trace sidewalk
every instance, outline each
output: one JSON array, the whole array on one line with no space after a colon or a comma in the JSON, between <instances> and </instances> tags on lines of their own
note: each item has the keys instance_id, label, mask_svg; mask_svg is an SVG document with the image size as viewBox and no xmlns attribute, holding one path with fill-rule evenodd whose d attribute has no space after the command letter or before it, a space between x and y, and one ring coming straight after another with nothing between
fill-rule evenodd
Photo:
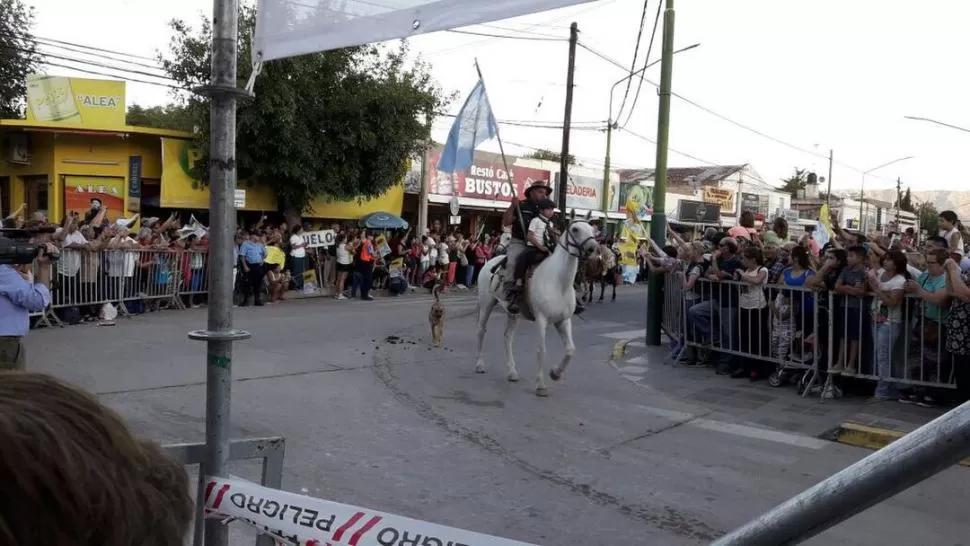
<instances>
[{"instance_id":1,"label":"sidewalk","mask_svg":"<svg viewBox=\"0 0 970 546\"><path fill-rule=\"evenodd\" d=\"M794 385L772 388L766 381L752 382L745 378L739 379L716 375L711 368L676 365L669 360L667 347L647 347L641 340L622 340L615 345L611 365L627 379L639 385L652 394L672 398L719 413L725 413L754 425L798 434L825 438L860 447L878 449L946 412L947 408L927 408L896 402L867 403L864 397L846 396L839 399L822 400L816 395L798 396Z\"/></svg>"}]
</instances>

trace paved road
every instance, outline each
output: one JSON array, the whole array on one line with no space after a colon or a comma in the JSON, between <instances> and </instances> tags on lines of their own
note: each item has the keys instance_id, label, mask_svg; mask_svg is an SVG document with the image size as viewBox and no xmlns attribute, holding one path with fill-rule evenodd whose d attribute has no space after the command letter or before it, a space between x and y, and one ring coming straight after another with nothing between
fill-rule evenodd
<instances>
[{"instance_id":1,"label":"paved road","mask_svg":"<svg viewBox=\"0 0 970 546\"><path fill-rule=\"evenodd\" d=\"M447 301L446 348L428 347L427 300L413 297L373 301L304 300L236 311L236 325L254 332L253 340L235 345L233 419L236 436L281 434L288 438L285 489L544 545L701 545L867 454L863 451L814 438L810 426L799 432L754 421L752 411L689 398L685 389L661 388L627 378L607 362L615 340L638 335L644 325L644 289L624 288L617 303L596 305L576 325L578 352L563 381L550 385L550 398L540 400L532 393L535 357L530 324L522 324L516 355L523 381L512 385L505 380L502 346L503 317L492 318L487 375L474 375L473 299L459 294ZM203 439L204 377L203 347L185 337L186 330L204 326L204 308L121 319L115 327L80 326L34 331L28 343L31 370L53 373L93 391L124 414L139 432L163 442ZM955 468L825 534L811 543L857 545L918 544L922 546L969 544L970 526L965 515L970 481L967 469ZM557 336L551 334L549 357L555 363L563 352ZM243 463L232 468L237 475L256 478L256 466ZM786 391L773 391L772 397L792 396L790 404L811 404ZM384 341L390 335L401 336L398 344Z\"/></svg>"}]
</instances>

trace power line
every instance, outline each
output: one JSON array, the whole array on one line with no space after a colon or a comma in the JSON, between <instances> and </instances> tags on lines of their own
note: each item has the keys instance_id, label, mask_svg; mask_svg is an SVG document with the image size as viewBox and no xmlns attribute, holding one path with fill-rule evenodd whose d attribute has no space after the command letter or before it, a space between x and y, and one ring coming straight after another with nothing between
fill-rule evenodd
<instances>
[{"instance_id":1,"label":"power line","mask_svg":"<svg viewBox=\"0 0 970 546\"><path fill-rule=\"evenodd\" d=\"M796 151L827 161L829 156L818 153L767 134L710 109L676 92L671 92L673 96L703 111L738 127L789 148ZM621 70L629 74L627 67L610 57L581 42L578 45L595 56L615 66ZM839 161L833 161L834 164L859 173L865 172L865 170L847 163ZM895 183L895 179L884 176L869 174L874 178L878 178ZM658 83L644 77L643 81L659 89Z\"/></svg>"},{"instance_id":2,"label":"power line","mask_svg":"<svg viewBox=\"0 0 970 546\"><path fill-rule=\"evenodd\" d=\"M581 15L606 6L615 2L617 0L602 0L599 2L594 2L594 4L574 13L569 13L544 22L530 24L523 28L521 32L526 32L536 28L547 27L551 24L570 18L575 18ZM425 53L428 56L448 53L469 47L483 44L491 41L497 38L491 37L444 49Z\"/></svg>"},{"instance_id":3,"label":"power line","mask_svg":"<svg viewBox=\"0 0 970 546\"><path fill-rule=\"evenodd\" d=\"M632 73L636 68L640 44L641 44L642 36L645 24L649 1L650 0L644 0L641 15L639 27L635 44L634 53L631 63L630 72ZM618 120L621 116L626 104L632 82L632 79L627 79L624 94L617 115ZM610 114L612 118L612 112Z\"/></svg>"},{"instance_id":4,"label":"power line","mask_svg":"<svg viewBox=\"0 0 970 546\"><path fill-rule=\"evenodd\" d=\"M71 62L107 69L116 70L133 74L174 81L169 76L150 73L134 69L109 65L88 60L42 52L35 52L43 57L59 60ZM28 52L28 50L15 47L12 49Z\"/></svg>"},{"instance_id":5,"label":"power line","mask_svg":"<svg viewBox=\"0 0 970 546\"><path fill-rule=\"evenodd\" d=\"M634 99L626 119L621 126L625 127L629 122L632 116L639 98L644 80L647 67L649 66L651 52L654 43L660 17L662 11L663 3L658 0L657 10L648 46L647 53L644 59L644 65L641 71L640 77Z\"/></svg>"},{"instance_id":6,"label":"power line","mask_svg":"<svg viewBox=\"0 0 970 546\"><path fill-rule=\"evenodd\" d=\"M157 62L157 59L119 51L101 48L93 46L43 37L26 33L21 36L17 36L18 32L11 34L4 34L9 37L23 38L37 42L48 42L61 45L82 48L103 53L107 53L131 58Z\"/></svg>"},{"instance_id":7,"label":"power line","mask_svg":"<svg viewBox=\"0 0 970 546\"><path fill-rule=\"evenodd\" d=\"M510 120L496 120L496 123L502 125L540 129L549 129L560 130L564 127L561 122L550 121ZM604 123L601 121L583 121L581 122L573 122L574 129L581 130L593 130L600 131L604 129ZM435 112L435 115L443 117L453 118L457 117L456 114L452 114L441 112Z\"/></svg>"},{"instance_id":8,"label":"power line","mask_svg":"<svg viewBox=\"0 0 970 546\"><path fill-rule=\"evenodd\" d=\"M124 76L120 76L97 71L80 68L47 61L42 61L43 65L48 66L72 70L88 74L103 76L111 78L121 78L131 82L159 86L177 90L185 90L182 88L174 85L137 79Z\"/></svg>"},{"instance_id":9,"label":"power line","mask_svg":"<svg viewBox=\"0 0 970 546\"><path fill-rule=\"evenodd\" d=\"M164 71L164 68L156 64L151 64L145 63L107 56L107 53L102 53L102 55L105 59L141 67L162 71ZM93 56L97 56L97 54L85 51L79 47L75 47L62 45L50 44L37 40L36 43L41 46L68 51L84 55Z\"/></svg>"},{"instance_id":10,"label":"power line","mask_svg":"<svg viewBox=\"0 0 970 546\"><path fill-rule=\"evenodd\" d=\"M710 166L722 166L722 164L709 161L693 155L686 152L680 151L668 146L668 150L682 156ZM620 130L646 142L656 145L656 141L628 129L624 128ZM770 189L775 191L779 191L778 187L758 177L747 175L746 176L750 179L761 183L766 189Z\"/></svg>"},{"instance_id":11,"label":"power line","mask_svg":"<svg viewBox=\"0 0 970 546\"><path fill-rule=\"evenodd\" d=\"M564 38L537 36L527 36L525 35L519 36L503 34L496 34L462 30L455 30L454 29L445 31L450 33L477 36L481 36L498 39L508 39L534 41L554 41L558 42L569 41Z\"/></svg>"}]
</instances>

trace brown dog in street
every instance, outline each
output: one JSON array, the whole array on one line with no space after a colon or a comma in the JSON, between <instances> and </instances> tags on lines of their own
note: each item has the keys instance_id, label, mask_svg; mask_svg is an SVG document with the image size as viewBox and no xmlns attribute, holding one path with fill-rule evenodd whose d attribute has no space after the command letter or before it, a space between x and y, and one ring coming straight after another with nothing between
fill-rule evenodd
<instances>
[{"instance_id":1,"label":"brown dog in street","mask_svg":"<svg viewBox=\"0 0 970 546\"><path fill-rule=\"evenodd\" d=\"M444 324L445 309L440 300L440 293L443 288L443 284L436 284L432 290L434 301L429 312L429 322L431 327L432 345L436 347L440 347L442 343Z\"/></svg>"}]
</instances>

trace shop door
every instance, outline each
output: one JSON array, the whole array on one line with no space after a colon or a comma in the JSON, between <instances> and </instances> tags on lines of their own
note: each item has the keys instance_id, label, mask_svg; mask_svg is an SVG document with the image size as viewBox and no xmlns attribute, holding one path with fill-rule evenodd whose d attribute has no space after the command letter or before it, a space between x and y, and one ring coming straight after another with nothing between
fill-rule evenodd
<instances>
[{"instance_id":1,"label":"shop door","mask_svg":"<svg viewBox=\"0 0 970 546\"><path fill-rule=\"evenodd\" d=\"M48 180L46 176L34 176L32 177L24 177L25 191L28 217L32 214L39 211L45 214L50 218L48 194Z\"/></svg>"}]
</instances>

